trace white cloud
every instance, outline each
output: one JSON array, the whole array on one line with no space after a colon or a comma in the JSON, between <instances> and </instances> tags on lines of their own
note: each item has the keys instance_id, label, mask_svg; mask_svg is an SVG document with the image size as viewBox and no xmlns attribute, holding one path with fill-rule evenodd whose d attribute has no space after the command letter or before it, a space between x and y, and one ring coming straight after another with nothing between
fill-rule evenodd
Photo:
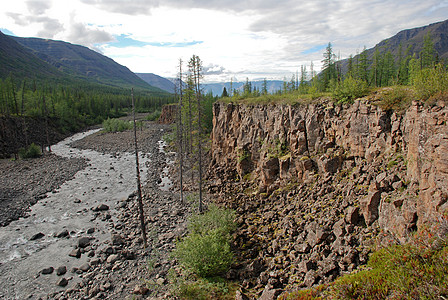
<instances>
[{"instance_id":1,"label":"white cloud","mask_svg":"<svg viewBox=\"0 0 448 300\"><path fill-rule=\"evenodd\" d=\"M73 0L67 1L35 0L15 0L2 3L2 26L20 36L34 36L58 39L81 44L98 50L136 72L150 72L165 76L175 76L178 59L183 58L186 62L193 53L199 55L206 66L217 67L205 80L221 80L228 79L236 74L243 78L277 78L290 77L302 64L309 65L313 60L315 69L319 69L323 51L318 47L331 42L335 51L345 58L366 46L370 47L403 29L421 26L445 19L448 14L448 0L410 0L406 1L386 0L315 0L311 1L283 0L117 0ZM141 47L119 45L110 41L123 35L130 40L140 41Z\"/></svg>"}]
</instances>

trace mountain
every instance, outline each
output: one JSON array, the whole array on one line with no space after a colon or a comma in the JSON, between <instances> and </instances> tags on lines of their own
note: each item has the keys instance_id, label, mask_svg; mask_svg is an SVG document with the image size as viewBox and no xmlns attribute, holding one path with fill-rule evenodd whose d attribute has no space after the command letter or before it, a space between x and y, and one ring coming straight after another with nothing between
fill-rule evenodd
<instances>
[{"instance_id":1,"label":"mountain","mask_svg":"<svg viewBox=\"0 0 448 300\"><path fill-rule=\"evenodd\" d=\"M127 68L117 63L113 60L84 46L76 45L67 42L36 38L31 38L9 37L30 51L36 57L52 66L52 69L56 69L65 74L77 79L86 80L92 83L97 83L111 86L127 88L132 87L137 87L148 90L159 91L159 89L150 86Z\"/></svg>"},{"instance_id":2,"label":"mountain","mask_svg":"<svg viewBox=\"0 0 448 300\"><path fill-rule=\"evenodd\" d=\"M432 41L434 45L434 49L438 55L439 60L448 60L448 20L446 20L425 26L401 31L392 37L384 40L379 43L374 47L366 50L367 58L371 61L376 51L382 54L390 51L393 56L396 60L398 59L401 46L403 58L408 50L408 54L412 56L415 52L417 58L422 50L424 42L424 37L428 34L430 34ZM343 70L346 70L348 59L341 60ZM359 55L354 56L354 62L356 59Z\"/></svg>"},{"instance_id":3,"label":"mountain","mask_svg":"<svg viewBox=\"0 0 448 300\"><path fill-rule=\"evenodd\" d=\"M231 89L230 87L231 83L229 82L223 82L221 83L216 83L202 84L204 89L205 93L211 92L215 96L221 96L224 88L224 86L229 94ZM283 89L283 81L275 80L267 80L267 89L269 93L274 93L279 90ZM232 82L232 89L237 89L235 90L243 91L243 87L246 82ZM256 88L261 91L264 81L255 81L251 82L252 88Z\"/></svg>"},{"instance_id":4,"label":"mountain","mask_svg":"<svg viewBox=\"0 0 448 300\"><path fill-rule=\"evenodd\" d=\"M174 93L174 89L175 87L174 83L170 80L168 79L152 73L134 73L143 80L150 85L161 89L170 93Z\"/></svg>"},{"instance_id":5,"label":"mountain","mask_svg":"<svg viewBox=\"0 0 448 300\"><path fill-rule=\"evenodd\" d=\"M50 78L54 80L68 80L68 76L63 73L55 67L50 65L36 56L28 49L27 49L18 43L12 38L0 32L0 78L6 78L11 74L15 77L20 78L24 78L26 77L34 79L43 78Z\"/></svg>"}]
</instances>

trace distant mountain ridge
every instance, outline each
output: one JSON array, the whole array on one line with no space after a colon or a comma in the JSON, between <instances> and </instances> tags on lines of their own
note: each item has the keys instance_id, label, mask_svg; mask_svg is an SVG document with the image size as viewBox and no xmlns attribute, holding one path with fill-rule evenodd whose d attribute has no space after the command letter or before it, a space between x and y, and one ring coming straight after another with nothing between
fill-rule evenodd
<instances>
[{"instance_id":1,"label":"distant mountain ridge","mask_svg":"<svg viewBox=\"0 0 448 300\"><path fill-rule=\"evenodd\" d=\"M151 87L132 72L128 68L117 63L112 59L83 46L72 44L67 42L36 38L10 37L14 40L31 51L37 57L55 67L62 72L77 78L91 81L106 85L119 86L131 86L151 89Z\"/></svg>"},{"instance_id":2,"label":"distant mountain ridge","mask_svg":"<svg viewBox=\"0 0 448 300\"><path fill-rule=\"evenodd\" d=\"M30 78L51 78L61 80L68 79L68 76L67 76L55 67L50 65L44 61L40 59L29 50L18 43L11 37L0 32L0 78L7 78L11 73L14 77L23 78L27 77Z\"/></svg>"},{"instance_id":3,"label":"distant mountain ridge","mask_svg":"<svg viewBox=\"0 0 448 300\"><path fill-rule=\"evenodd\" d=\"M232 84L229 82L223 82L221 83L208 83L202 84L205 93L212 92L214 96L221 96L223 92L224 86L229 94L231 94L231 84L232 88L241 92L243 91L243 87L246 82L232 82ZM273 93L282 89L283 87L283 81L277 80L266 80L268 93ZM256 88L261 91L263 86L264 80L262 81L251 81L252 88Z\"/></svg>"},{"instance_id":4,"label":"distant mountain ridge","mask_svg":"<svg viewBox=\"0 0 448 300\"><path fill-rule=\"evenodd\" d=\"M175 87L174 83L170 80L168 79L152 73L135 73L136 75L150 85L161 89L170 93L174 93L175 91Z\"/></svg>"}]
</instances>

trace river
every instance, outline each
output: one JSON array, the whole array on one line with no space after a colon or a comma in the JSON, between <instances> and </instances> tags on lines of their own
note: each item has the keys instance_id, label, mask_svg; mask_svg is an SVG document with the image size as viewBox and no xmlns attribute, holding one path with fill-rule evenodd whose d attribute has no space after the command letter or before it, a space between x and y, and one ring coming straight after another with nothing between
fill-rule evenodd
<instances>
[{"instance_id":1,"label":"river","mask_svg":"<svg viewBox=\"0 0 448 300\"><path fill-rule=\"evenodd\" d=\"M114 209L118 202L136 190L135 158L133 154L124 152L116 155L104 154L91 150L82 150L70 147L70 143L98 131L94 130L77 134L53 146L52 151L57 155L70 158L84 158L89 160L88 167L77 173L73 179L64 183L58 190L48 193L46 197L32 207L28 217L14 221L8 226L0 228L0 299L37 299L62 288L55 284L61 277L56 275L56 271L48 275L40 274L44 268L65 266L67 270L65 277L69 279L70 285L81 280L77 274L69 271L73 268L78 268L88 260L87 255L82 255L80 259L67 255L75 248L79 237L90 237L93 245L99 245L110 238L110 231L114 224ZM149 159L150 154L140 155L140 166L143 183L147 173L146 163ZM102 204L108 205L109 210L102 212L100 218L92 209ZM65 230L69 231L69 236L61 239L55 236ZM40 233L45 236L34 240L30 237Z\"/></svg>"}]
</instances>

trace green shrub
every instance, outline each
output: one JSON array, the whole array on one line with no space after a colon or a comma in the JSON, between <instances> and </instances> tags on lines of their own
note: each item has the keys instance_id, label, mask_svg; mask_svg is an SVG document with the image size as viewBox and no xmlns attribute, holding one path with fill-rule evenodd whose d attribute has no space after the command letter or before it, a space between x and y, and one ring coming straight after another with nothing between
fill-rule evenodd
<instances>
[{"instance_id":1,"label":"green shrub","mask_svg":"<svg viewBox=\"0 0 448 300\"><path fill-rule=\"evenodd\" d=\"M190 218L188 227L190 232L188 236L181 241L177 243L174 255L178 260L182 266L191 272L201 277L210 277L220 275L226 272L230 267L233 261L233 254L230 248L230 244L231 232L235 230L236 225L233 221L235 216L233 210L223 209L211 204L208 211L201 215L194 216Z\"/></svg>"},{"instance_id":2,"label":"green shrub","mask_svg":"<svg viewBox=\"0 0 448 300\"><path fill-rule=\"evenodd\" d=\"M410 104L412 99L414 98L414 94L411 88L403 86L393 86L382 91L382 99L379 105L382 109L387 110L403 111L408 108Z\"/></svg>"},{"instance_id":3,"label":"green shrub","mask_svg":"<svg viewBox=\"0 0 448 300\"><path fill-rule=\"evenodd\" d=\"M368 92L368 86L366 82L360 79L356 79L350 76L346 78L341 82L337 82L333 81L331 84L332 96L340 103L347 103L351 102L355 99L365 96Z\"/></svg>"},{"instance_id":4,"label":"green shrub","mask_svg":"<svg viewBox=\"0 0 448 300\"><path fill-rule=\"evenodd\" d=\"M161 111L160 110L156 110L150 113L146 116L146 120L150 121L154 121L158 120L161 114Z\"/></svg>"},{"instance_id":5,"label":"green shrub","mask_svg":"<svg viewBox=\"0 0 448 300\"><path fill-rule=\"evenodd\" d=\"M422 100L426 100L435 95L440 93L444 93L448 91L448 72L442 64L438 64L433 68L427 68L420 70L415 70L411 72L411 82L415 89L416 94L417 98Z\"/></svg>"},{"instance_id":6,"label":"green shrub","mask_svg":"<svg viewBox=\"0 0 448 300\"><path fill-rule=\"evenodd\" d=\"M206 234L211 231L216 230L220 231L223 236L228 236L235 230L237 225L234 221L235 217L235 212L230 209L221 208L214 204L210 204L208 209L205 213L201 215L197 215L190 217L188 227L190 233L195 234Z\"/></svg>"},{"instance_id":7,"label":"green shrub","mask_svg":"<svg viewBox=\"0 0 448 300\"><path fill-rule=\"evenodd\" d=\"M216 229L210 231L205 234L191 234L176 245L175 255L181 264L186 268L201 277L207 277L219 275L225 273L230 267L233 261L233 254L230 248L230 244L227 237L222 234L221 230Z\"/></svg>"},{"instance_id":8,"label":"green shrub","mask_svg":"<svg viewBox=\"0 0 448 300\"><path fill-rule=\"evenodd\" d=\"M24 148L20 149L19 152L19 156L24 159L33 158L37 158L41 156L42 155L41 150L39 146L33 143L26 148L26 149Z\"/></svg>"},{"instance_id":9,"label":"green shrub","mask_svg":"<svg viewBox=\"0 0 448 300\"><path fill-rule=\"evenodd\" d=\"M108 118L107 120L103 121L102 125L105 132L120 132L128 130L132 128L133 128L133 126L132 122L130 122L118 119L112 119Z\"/></svg>"}]
</instances>

